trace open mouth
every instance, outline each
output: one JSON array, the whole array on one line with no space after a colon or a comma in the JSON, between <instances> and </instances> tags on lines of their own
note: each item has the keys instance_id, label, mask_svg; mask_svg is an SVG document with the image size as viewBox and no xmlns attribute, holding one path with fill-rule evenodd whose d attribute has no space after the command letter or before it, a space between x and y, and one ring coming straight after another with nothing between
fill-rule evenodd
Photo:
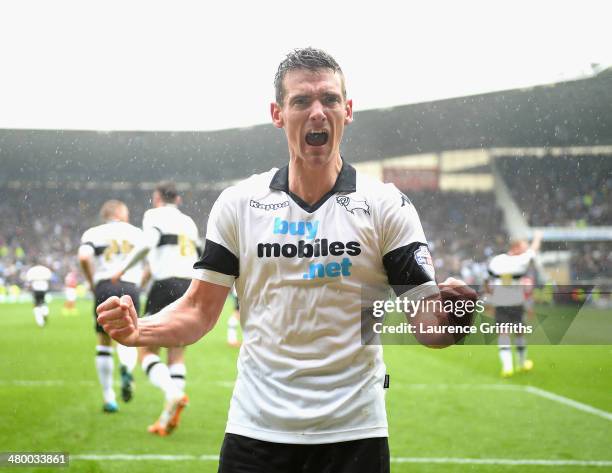
<instances>
[{"instance_id":1,"label":"open mouth","mask_svg":"<svg viewBox=\"0 0 612 473\"><path fill-rule=\"evenodd\" d=\"M328 141L329 135L327 131L320 131L316 132L312 131L307 133L305 139L306 143L311 146L321 146L325 145Z\"/></svg>"}]
</instances>

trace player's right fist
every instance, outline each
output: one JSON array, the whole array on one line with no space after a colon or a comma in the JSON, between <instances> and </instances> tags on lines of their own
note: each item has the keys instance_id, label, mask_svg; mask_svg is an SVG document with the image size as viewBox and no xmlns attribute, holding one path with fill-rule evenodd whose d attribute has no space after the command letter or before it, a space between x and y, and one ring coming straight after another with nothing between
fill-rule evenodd
<instances>
[{"instance_id":1,"label":"player's right fist","mask_svg":"<svg viewBox=\"0 0 612 473\"><path fill-rule=\"evenodd\" d=\"M98 324L102 326L105 332L113 339L126 346L137 346L139 333L138 326L138 316L132 300L130 296L125 295L120 298L116 296L112 296L102 303L96 308Z\"/></svg>"}]
</instances>

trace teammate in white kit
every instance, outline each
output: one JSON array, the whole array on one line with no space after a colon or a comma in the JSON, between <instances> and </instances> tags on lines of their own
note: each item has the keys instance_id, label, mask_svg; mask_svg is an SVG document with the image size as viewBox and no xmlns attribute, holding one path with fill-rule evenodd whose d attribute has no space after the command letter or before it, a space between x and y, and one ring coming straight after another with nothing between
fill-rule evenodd
<instances>
[{"instance_id":1,"label":"teammate in white kit","mask_svg":"<svg viewBox=\"0 0 612 473\"><path fill-rule=\"evenodd\" d=\"M89 229L83 234L78 252L80 265L94 295L95 306L112 296L130 295L137 313L139 309L139 286L142 269L139 265L127 271L118 282L114 283L110 279L124 264L127 256L134 247L143 245L143 235L140 229L128 223L129 217L128 207L122 202L117 200L109 200L103 204L100 214L103 224ZM96 358L96 366L103 393L103 411L110 413L118 411L113 384L113 374L114 368L111 339L105 330L94 320L98 340ZM124 373L131 374L137 361L137 352L135 348L118 345L117 349L122 376L122 399L127 402L132 398L132 387Z\"/></svg>"},{"instance_id":2,"label":"teammate in white kit","mask_svg":"<svg viewBox=\"0 0 612 473\"><path fill-rule=\"evenodd\" d=\"M143 218L144 246L134 249L124 267L112 279L118 280L123 273L147 255L151 274L153 280L146 304L145 315L150 315L158 312L182 296L189 286L193 275L193 265L197 261L200 244L197 227L193 220L178 209L181 199L174 184L169 181L158 184L152 198L153 209L146 211ZM165 396L165 406L159 419L149 427L149 432L162 436L170 434L178 425L181 413L189 400L185 394L186 370L184 359L184 346L168 347L167 365L161 361L159 355L159 347L155 346L142 347L141 353L142 367L152 384L162 390Z\"/></svg>"},{"instance_id":3,"label":"teammate in white kit","mask_svg":"<svg viewBox=\"0 0 612 473\"><path fill-rule=\"evenodd\" d=\"M28 270L26 274L26 280L32 291L34 300L34 315L36 323L39 327L43 327L46 325L49 311L45 301L46 294L49 288L49 282L52 277L52 274L49 268L41 265L35 265Z\"/></svg>"},{"instance_id":4,"label":"teammate in white kit","mask_svg":"<svg viewBox=\"0 0 612 473\"><path fill-rule=\"evenodd\" d=\"M129 298L111 298L98 307L99 321L115 339L131 345L173 345L193 343L214 327L231 286L235 283L240 303L243 340L238 361L238 374L231 402L219 466L219 472L389 472L389 457L383 383L385 371L381 346L361 344L361 289L364 284L404 285L410 298L476 299L476 294L460 281L450 280L437 287L426 242L416 210L395 187L363 176L341 158L339 150L344 128L352 121L352 102L346 99L344 76L336 61L323 51L308 48L291 52L280 65L275 79L276 100L271 106L272 123L286 132L289 150L289 166L253 176L225 190L214 205L209 218L204 255L195 266L198 271L186 295L150 319L138 321ZM418 314L411 320L432 325L465 325L451 314ZM447 333L429 338L431 345L447 346L456 340Z\"/></svg>"},{"instance_id":5,"label":"teammate in white kit","mask_svg":"<svg viewBox=\"0 0 612 473\"><path fill-rule=\"evenodd\" d=\"M487 289L491 294L490 300L495 309L496 324L520 324L524 323L525 307L525 293L524 278L541 244L542 232L535 232L533 241L530 246L525 240L515 240L510 243L508 252L493 257L488 265L489 279L487 283ZM502 365L501 377L511 377L515 372L513 360L511 337L509 331L506 330L498 336L499 357ZM517 371L530 371L533 367L533 361L527 358L527 345L525 335L518 333L514 337L518 358Z\"/></svg>"}]
</instances>

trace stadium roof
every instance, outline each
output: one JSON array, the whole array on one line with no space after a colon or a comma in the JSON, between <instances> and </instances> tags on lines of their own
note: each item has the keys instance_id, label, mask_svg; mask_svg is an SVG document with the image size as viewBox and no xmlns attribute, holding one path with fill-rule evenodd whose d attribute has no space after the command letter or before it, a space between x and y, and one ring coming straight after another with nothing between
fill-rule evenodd
<instances>
[{"instance_id":1,"label":"stadium roof","mask_svg":"<svg viewBox=\"0 0 612 473\"><path fill-rule=\"evenodd\" d=\"M607 70L592 78L524 89L499 92L356 113L354 123L347 128L342 150L344 156L353 163L405 155L448 150L497 147L566 146L612 144L612 74ZM284 133L270 125L261 125L256 127L208 132L110 132L51 130L0 130L0 182L13 180L104 181L153 181L170 178L178 181L205 182L236 179L286 163L287 155Z\"/></svg>"}]
</instances>

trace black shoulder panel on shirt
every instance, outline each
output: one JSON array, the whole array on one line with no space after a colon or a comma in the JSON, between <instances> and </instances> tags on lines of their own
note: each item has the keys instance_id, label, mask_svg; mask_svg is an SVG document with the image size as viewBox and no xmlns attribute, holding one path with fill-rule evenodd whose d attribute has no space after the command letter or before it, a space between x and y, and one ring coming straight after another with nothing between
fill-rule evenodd
<instances>
[{"instance_id":1,"label":"black shoulder panel on shirt","mask_svg":"<svg viewBox=\"0 0 612 473\"><path fill-rule=\"evenodd\" d=\"M419 285L436 280L425 270L424 265L430 265L433 272L433 265L428 251L423 251L423 255L416 254L424 247L427 248L426 243L414 242L408 245L403 246L391 251L383 256L383 262L387 275L389 283L394 289L397 295L400 295ZM429 261L425 260L429 257Z\"/></svg>"},{"instance_id":2,"label":"black shoulder panel on shirt","mask_svg":"<svg viewBox=\"0 0 612 473\"><path fill-rule=\"evenodd\" d=\"M513 273L503 274L499 274L494 272L489 269L488 268L488 273L490 277L495 278L499 278L510 277L514 280L518 280L525 276L527 274L526 272L522 273L512 274Z\"/></svg>"},{"instance_id":3,"label":"black shoulder panel on shirt","mask_svg":"<svg viewBox=\"0 0 612 473\"><path fill-rule=\"evenodd\" d=\"M177 245L178 243L178 235L174 234L161 234L159 240L157 247L158 245L158 247L166 245Z\"/></svg>"},{"instance_id":4,"label":"black shoulder panel on shirt","mask_svg":"<svg viewBox=\"0 0 612 473\"><path fill-rule=\"evenodd\" d=\"M108 247L107 245L100 246L96 246L93 242L89 241L87 242L82 243L82 245L86 245L91 247L94 251L95 256L99 256L103 254L104 252Z\"/></svg>"},{"instance_id":5,"label":"black shoulder panel on shirt","mask_svg":"<svg viewBox=\"0 0 612 473\"><path fill-rule=\"evenodd\" d=\"M239 262L237 257L226 248L223 246L207 239L205 243L203 256L194 264L194 269L206 269L228 275L239 276Z\"/></svg>"}]
</instances>

